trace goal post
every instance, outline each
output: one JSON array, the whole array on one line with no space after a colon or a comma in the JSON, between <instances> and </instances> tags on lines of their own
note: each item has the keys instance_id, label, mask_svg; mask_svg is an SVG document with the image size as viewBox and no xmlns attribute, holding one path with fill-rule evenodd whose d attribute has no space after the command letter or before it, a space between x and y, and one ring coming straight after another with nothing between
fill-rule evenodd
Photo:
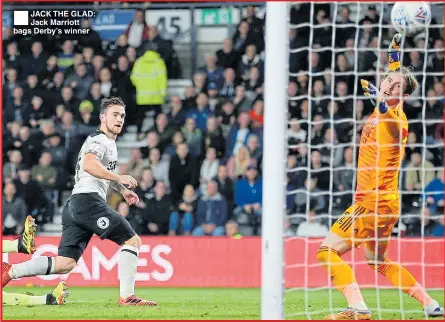
<instances>
[{"instance_id":1,"label":"goal post","mask_svg":"<svg viewBox=\"0 0 445 322\"><path fill-rule=\"evenodd\" d=\"M288 2L267 2L266 9L266 43L265 76L264 148L263 165L263 183L267 183L263 188L262 242L262 267L261 316L262 320L275 320L284 318L284 305L283 301L284 281L284 229L286 185L285 174L286 170L286 146L285 137L287 125L287 98L289 45Z\"/></svg>"}]
</instances>

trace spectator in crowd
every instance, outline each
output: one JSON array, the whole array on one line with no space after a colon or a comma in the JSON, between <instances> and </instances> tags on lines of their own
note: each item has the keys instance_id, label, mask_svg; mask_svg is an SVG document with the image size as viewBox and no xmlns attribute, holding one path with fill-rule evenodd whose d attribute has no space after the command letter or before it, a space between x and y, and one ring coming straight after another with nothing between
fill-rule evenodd
<instances>
[{"instance_id":1,"label":"spectator in crowd","mask_svg":"<svg viewBox=\"0 0 445 322\"><path fill-rule=\"evenodd\" d=\"M352 203L352 198L354 190L354 179L356 171L356 168L354 164L354 153L353 148L349 147L344 150L344 159L343 163L338 168L334 169L334 181L336 186L336 190L342 194L337 194L334 198L334 203L338 208L345 209Z\"/></svg>"},{"instance_id":2,"label":"spectator in crowd","mask_svg":"<svg viewBox=\"0 0 445 322\"><path fill-rule=\"evenodd\" d=\"M228 204L228 209L230 214L234 208L234 184L230 177L228 177L227 170L226 166L221 164L218 168L218 172L217 176L213 179L217 184L218 186L218 190L225 198Z\"/></svg>"},{"instance_id":3,"label":"spectator in crowd","mask_svg":"<svg viewBox=\"0 0 445 322\"><path fill-rule=\"evenodd\" d=\"M434 165L430 161L426 160L423 163L422 156L419 152L415 152L411 154L410 162L407 166L405 184L405 190L411 194L405 196L406 200L410 200L409 204L417 200L418 200L422 192L429 183L433 180L435 176Z\"/></svg>"},{"instance_id":4,"label":"spectator in crowd","mask_svg":"<svg viewBox=\"0 0 445 322\"><path fill-rule=\"evenodd\" d=\"M6 74L6 78L3 85L3 95L6 102L10 101L13 97L13 92L15 88L20 87L20 85L18 81L17 69L10 67L7 70Z\"/></svg>"},{"instance_id":5,"label":"spectator in crowd","mask_svg":"<svg viewBox=\"0 0 445 322\"><path fill-rule=\"evenodd\" d=\"M237 152L241 146L246 145L248 137L251 132L250 127L250 116L246 113L240 113L238 117L238 122L232 126L227 136L226 145L226 158L238 153Z\"/></svg>"},{"instance_id":6,"label":"spectator in crowd","mask_svg":"<svg viewBox=\"0 0 445 322\"><path fill-rule=\"evenodd\" d=\"M75 91L75 96L79 101L85 100L87 96L90 88L94 81L92 77L87 74L87 69L85 64L80 64L75 67L75 73L70 76L65 80L64 85L67 86L71 86Z\"/></svg>"},{"instance_id":7,"label":"spectator in crowd","mask_svg":"<svg viewBox=\"0 0 445 322\"><path fill-rule=\"evenodd\" d=\"M300 142L306 142L306 139L307 133L305 130L301 129L300 121L298 119L294 118L290 120L289 124L289 128L287 132L288 142L289 145L294 145Z\"/></svg>"},{"instance_id":8,"label":"spectator in crowd","mask_svg":"<svg viewBox=\"0 0 445 322\"><path fill-rule=\"evenodd\" d=\"M224 72L224 80L219 92L220 96L226 99L231 99L235 97L236 89L237 84L236 79L235 69L231 68L227 68Z\"/></svg>"},{"instance_id":9,"label":"spectator in crowd","mask_svg":"<svg viewBox=\"0 0 445 322\"><path fill-rule=\"evenodd\" d=\"M176 154L176 150L178 145L185 142L185 140L184 136L180 130L177 130L174 134L172 138L172 142L167 147L164 156L169 159Z\"/></svg>"},{"instance_id":10,"label":"spectator in crowd","mask_svg":"<svg viewBox=\"0 0 445 322\"><path fill-rule=\"evenodd\" d=\"M419 208L421 212L419 218L415 220L410 224L408 226L407 236L418 237L429 237L433 236L438 237L444 237L444 218L443 213L438 215L432 214L429 207L423 207Z\"/></svg>"},{"instance_id":11,"label":"spectator in crowd","mask_svg":"<svg viewBox=\"0 0 445 322\"><path fill-rule=\"evenodd\" d=\"M286 212L289 216L290 215L294 213L296 209L295 198L297 187L292 179L293 179L292 173L288 172L286 178L287 178L286 195ZM292 159L296 160L295 156L291 154L288 158L288 165L294 163L292 162L293 161L289 162Z\"/></svg>"},{"instance_id":12,"label":"spectator in crowd","mask_svg":"<svg viewBox=\"0 0 445 322\"><path fill-rule=\"evenodd\" d=\"M252 107L253 101L255 100L250 97L246 95L245 85L244 84L237 86L235 89L235 96L233 99L233 103L235 106L236 110L238 113L249 112Z\"/></svg>"},{"instance_id":13,"label":"spectator in crowd","mask_svg":"<svg viewBox=\"0 0 445 322\"><path fill-rule=\"evenodd\" d=\"M162 146L160 146L159 141L159 135L154 131L149 131L146 136L146 146L141 147L140 150L141 153L143 158L148 158L151 150L156 148L160 150L161 154L163 153Z\"/></svg>"},{"instance_id":14,"label":"spectator in crowd","mask_svg":"<svg viewBox=\"0 0 445 322\"><path fill-rule=\"evenodd\" d=\"M42 42L37 41L32 44L31 49L31 54L27 58L22 60L21 63L22 67L21 71L24 78L31 74L36 75L45 69L47 58L48 60L47 54L43 51Z\"/></svg>"},{"instance_id":15,"label":"spectator in crowd","mask_svg":"<svg viewBox=\"0 0 445 322\"><path fill-rule=\"evenodd\" d=\"M207 150L206 157L203 161L201 166L200 173L200 189L201 195L205 196L207 192L207 186L208 182L214 178L218 174L219 160L217 159L216 150L213 148L208 148Z\"/></svg>"},{"instance_id":16,"label":"spectator in crowd","mask_svg":"<svg viewBox=\"0 0 445 322\"><path fill-rule=\"evenodd\" d=\"M214 114L215 110L219 109L222 101L222 99L219 95L217 85L214 83L210 83L208 86L207 90L208 94L208 107Z\"/></svg>"},{"instance_id":17,"label":"spectator in crowd","mask_svg":"<svg viewBox=\"0 0 445 322\"><path fill-rule=\"evenodd\" d=\"M321 161L321 153L317 150L313 150L311 154L311 173L313 177L317 179L317 187L322 190L326 191L330 191L330 181L329 166Z\"/></svg>"},{"instance_id":18,"label":"spectator in crowd","mask_svg":"<svg viewBox=\"0 0 445 322\"><path fill-rule=\"evenodd\" d=\"M202 132L204 132L206 128L207 119L214 114L209 108L208 103L208 98L207 94L203 93L199 93L196 100L196 108L191 109L187 114L187 118L192 118L195 122L196 128L200 130Z\"/></svg>"},{"instance_id":19,"label":"spectator in crowd","mask_svg":"<svg viewBox=\"0 0 445 322\"><path fill-rule=\"evenodd\" d=\"M263 184L262 179L259 175L256 166L249 166L245 173L245 177L236 181L235 192L235 202L237 207L234 211L234 216L239 220L242 215L247 216L254 231L255 235L260 227L262 211L262 190Z\"/></svg>"},{"instance_id":20,"label":"spectator in crowd","mask_svg":"<svg viewBox=\"0 0 445 322\"><path fill-rule=\"evenodd\" d=\"M225 139L223 135L222 131L218 124L218 119L214 116L212 116L207 119L207 123L204 138L204 150L211 148L215 149L217 158L220 158L224 156L225 148Z\"/></svg>"},{"instance_id":21,"label":"spectator in crowd","mask_svg":"<svg viewBox=\"0 0 445 322\"><path fill-rule=\"evenodd\" d=\"M198 198L192 185L185 185L184 192L182 198L177 205L175 211L170 214L169 223L169 235L174 236L177 234L187 236L191 235L196 215L197 210Z\"/></svg>"},{"instance_id":22,"label":"spectator in crowd","mask_svg":"<svg viewBox=\"0 0 445 322\"><path fill-rule=\"evenodd\" d=\"M26 205L27 213L26 215L32 215L36 220L36 222L42 224L48 222L48 216L52 217L52 214L47 214L48 202L45 196L44 191L39 183L31 178L30 169L24 166L18 170L18 179L14 180L14 184L17 192L16 195L24 200Z\"/></svg>"},{"instance_id":23,"label":"spectator in crowd","mask_svg":"<svg viewBox=\"0 0 445 322\"><path fill-rule=\"evenodd\" d=\"M29 120L30 109L28 100L24 100L23 95L23 89L17 85L12 91L12 97L7 102L4 108L4 115L3 113L5 123L9 123L15 120L21 124L28 124Z\"/></svg>"},{"instance_id":24,"label":"spectator in crowd","mask_svg":"<svg viewBox=\"0 0 445 322\"><path fill-rule=\"evenodd\" d=\"M128 162L129 172L129 174L133 177L138 181L140 180L142 175L142 171L147 167L149 166L149 160L145 159L142 158L142 154L138 148L133 148L131 151L130 158Z\"/></svg>"},{"instance_id":25,"label":"spectator in crowd","mask_svg":"<svg viewBox=\"0 0 445 322\"><path fill-rule=\"evenodd\" d=\"M31 134L29 127L25 126L21 126L19 133L19 142L16 142L15 146L21 150L22 156L22 163L27 166L31 167L31 165L36 164L38 159L39 149L39 145L35 138Z\"/></svg>"},{"instance_id":26,"label":"spectator in crowd","mask_svg":"<svg viewBox=\"0 0 445 322\"><path fill-rule=\"evenodd\" d=\"M263 74L263 68L264 70L263 62L257 52L257 47L254 45L250 45L246 47L246 52L242 57L238 68L237 73L243 81L249 80L250 72L250 68L257 67L260 75Z\"/></svg>"},{"instance_id":27,"label":"spectator in crowd","mask_svg":"<svg viewBox=\"0 0 445 322\"><path fill-rule=\"evenodd\" d=\"M63 52L58 55L58 69L63 73L66 69L74 64L74 49L73 44L71 40L66 40L63 44L62 48Z\"/></svg>"},{"instance_id":28,"label":"spectator in crowd","mask_svg":"<svg viewBox=\"0 0 445 322\"><path fill-rule=\"evenodd\" d=\"M80 48L85 48L90 47L95 52L100 53L102 50L102 46L101 48L102 41L100 36L98 32L92 28L91 23L91 19L87 18L83 18L81 21L81 28L84 29L89 29L89 30L88 34L84 35L80 35L78 38L78 43Z\"/></svg>"},{"instance_id":29,"label":"spectator in crowd","mask_svg":"<svg viewBox=\"0 0 445 322\"><path fill-rule=\"evenodd\" d=\"M18 71L20 67L21 69L21 58L20 54L18 50L17 43L15 42L11 42L7 44L5 57L6 55L6 63L5 67L6 67L11 70Z\"/></svg>"},{"instance_id":30,"label":"spectator in crowd","mask_svg":"<svg viewBox=\"0 0 445 322\"><path fill-rule=\"evenodd\" d=\"M335 131L331 126L325 130L325 138L324 143L320 150L321 158L321 162L328 164L334 168L337 168L342 162L344 153L343 150L343 145L342 147L337 139L337 136Z\"/></svg>"},{"instance_id":31,"label":"spectator in crowd","mask_svg":"<svg viewBox=\"0 0 445 322\"><path fill-rule=\"evenodd\" d=\"M142 42L148 39L148 34L149 30L148 26L145 21L144 11L139 9L134 12L135 13L133 21L131 21L126 30L124 34L127 36L128 41L128 45L134 48L137 48L141 46Z\"/></svg>"},{"instance_id":32,"label":"spectator in crowd","mask_svg":"<svg viewBox=\"0 0 445 322\"><path fill-rule=\"evenodd\" d=\"M166 186L169 187L169 161L166 160L162 158L159 149L155 148L154 148L150 150L149 161L150 166L153 173L153 177L158 181L163 181Z\"/></svg>"},{"instance_id":33,"label":"spectator in crowd","mask_svg":"<svg viewBox=\"0 0 445 322\"><path fill-rule=\"evenodd\" d=\"M154 198L155 194L154 190L156 185L157 181L153 176L152 168L147 167L142 170L141 179L138 184L139 185L135 188L135 192L139 198L139 203L135 206L140 209L145 209L149 201Z\"/></svg>"},{"instance_id":34,"label":"spectator in crowd","mask_svg":"<svg viewBox=\"0 0 445 322\"><path fill-rule=\"evenodd\" d=\"M224 69L217 65L216 62L216 58L215 56L211 54L207 54L205 57L205 66L200 69L200 71L206 74L208 83L212 83L216 84L217 88L221 88L224 81Z\"/></svg>"},{"instance_id":35,"label":"spectator in crowd","mask_svg":"<svg viewBox=\"0 0 445 322\"><path fill-rule=\"evenodd\" d=\"M64 168L67 163L67 159L68 155L67 156L67 151L63 145L61 143L61 139L60 134L56 133L53 133L48 136L46 140L48 146L46 151L50 153L51 155L52 165L61 170Z\"/></svg>"},{"instance_id":36,"label":"spectator in crowd","mask_svg":"<svg viewBox=\"0 0 445 322\"><path fill-rule=\"evenodd\" d=\"M143 212L143 216L144 228L143 234L150 235L166 235L169 230L169 221L170 215L174 208L170 196L166 194L166 185L161 181L157 181L155 188L155 196L150 201L147 205Z\"/></svg>"},{"instance_id":37,"label":"spectator in crowd","mask_svg":"<svg viewBox=\"0 0 445 322\"><path fill-rule=\"evenodd\" d=\"M438 171L436 178L429 183L425 188L424 193L424 199L427 207L432 215L444 214L444 192L445 188L444 183L444 175L443 170Z\"/></svg>"},{"instance_id":38,"label":"spectator in crowd","mask_svg":"<svg viewBox=\"0 0 445 322\"><path fill-rule=\"evenodd\" d=\"M43 152L39 160L39 164L34 166L31 171L32 179L36 181L40 184L44 191L45 195L48 200L52 200L54 198L53 193L55 186L57 177L57 173L56 168L51 165L52 160L51 159L51 154L48 152Z\"/></svg>"},{"instance_id":39,"label":"spectator in crowd","mask_svg":"<svg viewBox=\"0 0 445 322\"><path fill-rule=\"evenodd\" d=\"M305 180L305 192L301 191L297 193L295 198L296 208L297 213L306 213L306 208L315 215L319 214L324 211L326 206L326 202L325 197L321 194L322 192L317 186L317 179L314 177L310 177ZM309 206L309 208L306 207Z\"/></svg>"},{"instance_id":40,"label":"spectator in crowd","mask_svg":"<svg viewBox=\"0 0 445 322\"><path fill-rule=\"evenodd\" d=\"M260 140L258 135L254 134L250 134L247 141L247 146L248 154L253 161L260 167L260 166L262 162L263 152L261 146Z\"/></svg>"},{"instance_id":41,"label":"spectator in crowd","mask_svg":"<svg viewBox=\"0 0 445 322\"><path fill-rule=\"evenodd\" d=\"M239 24L237 31L232 38L233 48L236 52L240 56L244 54L248 45L253 45L255 44L255 40L252 34L249 34L249 25L247 22L243 21Z\"/></svg>"},{"instance_id":42,"label":"spectator in crowd","mask_svg":"<svg viewBox=\"0 0 445 322\"><path fill-rule=\"evenodd\" d=\"M170 104L171 104L171 109L168 115L168 124L169 124L174 127L179 127L183 124L185 123L186 116L187 112L184 108L182 104L182 102L179 96L172 96Z\"/></svg>"},{"instance_id":43,"label":"spectator in crowd","mask_svg":"<svg viewBox=\"0 0 445 322\"><path fill-rule=\"evenodd\" d=\"M196 160L194 156L190 155L188 149L187 144L183 143L178 145L176 154L171 160L169 170L169 179L171 191L171 195L174 201L176 202L180 199L184 189L187 184L191 184L195 188L199 187L198 186L199 168Z\"/></svg>"},{"instance_id":44,"label":"spectator in crowd","mask_svg":"<svg viewBox=\"0 0 445 322\"><path fill-rule=\"evenodd\" d=\"M13 150L8 153L9 155L9 162L3 165L3 179L9 181L17 179L18 171L22 165L22 155L20 151L18 150Z\"/></svg>"},{"instance_id":45,"label":"spectator in crowd","mask_svg":"<svg viewBox=\"0 0 445 322\"><path fill-rule=\"evenodd\" d=\"M240 57L238 53L233 49L233 45L232 40L233 39L227 38L223 40L222 49L218 50L216 53L217 60L216 64L221 67L227 72L227 70L233 70L237 69L239 62Z\"/></svg>"},{"instance_id":46,"label":"spectator in crowd","mask_svg":"<svg viewBox=\"0 0 445 322\"><path fill-rule=\"evenodd\" d=\"M259 99L255 101L255 102L252 109L249 111L249 115L252 123L252 127L255 128L262 127L264 123L264 103L262 99Z\"/></svg>"},{"instance_id":47,"label":"spectator in crowd","mask_svg":"<svg viewBox=\"0 0 445 322\"><path fill-rule=\"evenodd\" d=\"M248 167L255 164L255 161L251 157L248 150L245 146L241 146L236 154L229 159L227 163L227 172L230 179L235 180L243 176Z\"/></svg>"},{"instance_id":48,"label":"spectator in crowd","mask_svg":"<svg viewBox=\"0 0 445 322\"><path fill-rule=\"evenodd\" d=\"M182 129L182 133L190 150L191 154L198 157L201 155L202 145L202 131L198 128L196 126L196 122L194 118L190 117L186 119L186 121L185 125Z\"/></svg>"},{"instance_id":49,"label":"spectator in crowd","mask_svg":"<svg viewBox=\"0 0 445 322\"><path fill-rule=\"evenodd\" d=\"M196 227L193 231L193 236L203 236L207 235L216 236L224 236L225 232L224 226L228 218L228 212L227 203L224 197L217 191L217 183L213 180L208 182L207 187L207 192L206 196L201 197L198 203L197 210L197 214Z\"/></svg>"},{"instance_id":50,"label":"spectator in crowd","mask_svg":"<svg viewBox=\"0 0 445 322\"><path fill-rule=\"evenodd\" d=\"M135 61L131 76L130 77L132 83L136 89L137 119L137 130L140 137L144 120L147 112L154 112L157 116L161 111L161 105L165 103L165 99L167 87L167 72L165 63L159 54L148 49L144 54Z\"/></svg>"},{"instance_id":51,"label":"spectator in crowd","mask_svg":"<svg viewBox=\"0 0 445 322\"><path fill-rule=\"evenodd\" d=\"M167 146L171 141L174 131L174 130L170 125L169 127L168 119L166 114L162 113L158 114L156 118L155 125L151 130L157 133L159 138L159 143L160 149L164 151Z\"/></svg>"},{"instance_id":52,"label":"spectator in crowd","mask_svg":"<svg viewBox=\"0 0 445 322\"><path fill-rule=\"evenodd\" d=\"M228 220L225 225L225 230L226 236L231 238L234 239L238 239L242 238L242 236L239 231L239 226L236 220L230 219L232 220Z\"/></svg>"},{"instance_id":53,"label":"spectator in crowd","mask_svg":"<svg viewBox=\"0 0 445 322\"><path fill-rule=\"evenodd\" d=\"M16 188L13 182L9 182L4 185L4 190L2 204L2 223L3 229L2 231L3 235L18 235L22 233L23 229L23 223L27 215L27 211L26 206L24 200L16 195Z\"/></svg>"},{"instance_id":54,"label":"spectator in crowd","mask_svg":"<svg viewBox=\"0 0 445 322\"><path fill-rule=\"evenodd\" d=\"M324 237L328 234L329 230L326 226L319 223L316 212L310 211L307 215L307 220L304 222L299 224L299 225L296 232L296 236L301 237Z\"/></svg>"},{"instance_id":55,"label":"spectator in crowd","mask_svg":"<svg viewBox=\"0 0 445 322\"><path fill-rule=\"evenodd\" d=\"M223 103L221 111L217 113L218 120L223 134L224 138L227 138L229 132L232 127L235 123L236 118L235 115L235 109L234 104L232 101L228 100Z\"/></svg>"},{"instance_id":56,"label":"spectator in crowd","mask_svg":"<svg viewBox=\"0 0 445 322\"><path fill-rule=\"evenodd\" d=\"M48 58L45 69L41 71L38 77L41 83L41 85L46 86L52 81L55 75L59 70L58 69L57 62L57 58L54 54Z\"/></svg>"}]
</instances>

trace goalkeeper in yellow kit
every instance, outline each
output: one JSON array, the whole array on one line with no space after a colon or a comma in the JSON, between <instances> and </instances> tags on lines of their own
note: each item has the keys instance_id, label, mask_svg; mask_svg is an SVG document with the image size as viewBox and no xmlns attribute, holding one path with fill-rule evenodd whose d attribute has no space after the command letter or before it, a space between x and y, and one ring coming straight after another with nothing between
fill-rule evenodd
<instances>
[{"instance_id":1,"label":"goalkeeper in yellow kit","mask_svg":"<svg viewBox=\"0 0 445 322\"><path fill-rule=\"evenodd\" d=\"M325 319L334 320L371 320L371 313L364 301L351 267L342 260L341 256L363 243L365 247L365 257L370 267L388 279L391 283L416 300L422 305L427 315L431 317L444 316L444 311L437 301L431 298L426 291L416 280L409 271L387 257L389 239L400 212L400 200L398 188L398 178L408 134L408 123L403 108L403 100L414 92L418 86L418 82L408 69L400 65L400 47L402 35L396 34L391 43L389 50L390 69L380 83L380 92L375 86L364 80L360 80L366 96L370 96L376 108L368 119L361 135L357 174L357 184L354 203L334 224L317 252L317 258L327 270L333 283L348 302L348 307L341 312L326 316Z\"/></svg>"},{"instance_id":2,"label":"goalkeeper in yellow kit","mask_svg":"<svg viewBox=\"0 0 445 322\"><path fill-rule=\"evenodd\" d=\"M65 304L66 298L68 295L67 288L65 282L60 282L52 292L48 294L40 296L34 296L22 294L2 292L2 305L20 305L27 306L50 305L60 305ZM11 240L2 240L2 253L6 253L17 252L27 254L33 254L35 251L35 241L36 225L34 220L30 215L26 219L23 232L19 239ZM5 265L2 262L2 270Z\"/></svg>"}]
</instances>

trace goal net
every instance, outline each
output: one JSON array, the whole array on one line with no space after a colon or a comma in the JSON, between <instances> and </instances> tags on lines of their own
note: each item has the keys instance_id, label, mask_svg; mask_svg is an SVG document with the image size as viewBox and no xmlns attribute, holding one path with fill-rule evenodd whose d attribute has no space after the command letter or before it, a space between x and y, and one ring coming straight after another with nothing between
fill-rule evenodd
<instances>
[{"instance_id":1,"label":"goal net","mask_svg":"<svg viewBox=\"0 0 445 322\"><path fill-rule=\"evenodd\" d=\"M395 33L390 21L392 3L336 2L317 3L268 4L266 12L266 51L264 179L265 191L263 214L263 257L262 318L322 319L325 315L337 313L346 307L347 303L332 283L326 271L317 260L317 251L328 230L344 211L351 206L356 185L358 154L362 129L374 107L369 98L363 94L359 79L366 79L377 87L388 68L388 48ZM444 280L443 200L444 72L443 21L444 7L442 2L429 2L432 13L432 23L424 33L404 39L401 51L401 61L404 66L410 66L419 83L418 89L409 97L404 106L409 126L406 150L399 177L400 203L400 217L392 233L388 254L389 258L407 268L422 285L442 304ZM422 319L426 318L419 304L401 291L395 288L374 270L370 269L365 259L362 245L342 257L353 269L367 305L373 314L373 319ZM286 40L279 34L283 24L286 19ZM283 40L288 48L288 58L276 48L284 48ZM280 228L279 209L283 209L284 225ZM288 65L282 67L281 59L287 59ZM288 6L280 11L272 6ZM280 143L282 132L285 137L284 144ZM286 92L281 85L288 81ZM268 30L272 25L276 28L273 33ZM279 196L285 190L286 199ZM281 73L287 73L285 81ZM280 99L287 94L286 101Z\"/></svg>"}]
</instances>

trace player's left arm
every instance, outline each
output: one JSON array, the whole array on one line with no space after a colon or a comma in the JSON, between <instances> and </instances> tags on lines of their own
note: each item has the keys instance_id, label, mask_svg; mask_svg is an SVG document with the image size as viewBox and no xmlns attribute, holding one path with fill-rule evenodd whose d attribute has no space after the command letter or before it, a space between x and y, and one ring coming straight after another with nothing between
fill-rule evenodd
<instances>
[{"instance_id":1,"label":"player's left arm","mask_svg":"<svg viewBox=\"0 0 445 322\"><path fill-rule=\"evenodd\" d=\"M122 195L125 193L129 192L130 190L123 185L116 181L110 181L110 187L111 187Z\"/></svg>"},{"instance_id":2,"label":"player's left arm","mask_svg":"<svg viewBox=\"0 0 445 322\"><path fill-rule=\"evenodd\" d=\"M407 128L403 113L398 107L394 108L390 108L386 102L380 97L379 92L376 86L369 82L365 80L361 79L361 84L365 95L371 97L373 103L375 104L379 111L379 122L383 122L386 127L393 137L399 137L401 132L404 134L403 128Z\"/></svg>"},{"instance_id":3,"label":"player's left arm","mask_svg":"<svg viewBox=\"0 0 445 322\"><path fill-rule=\"evenodd\" d=\"M110 187L119 192L124 198L129 205L137 204L139 202L139 198L136 193L127 188L122 184L116 181L110 181Z\"/></svg>"}]
</instances>

